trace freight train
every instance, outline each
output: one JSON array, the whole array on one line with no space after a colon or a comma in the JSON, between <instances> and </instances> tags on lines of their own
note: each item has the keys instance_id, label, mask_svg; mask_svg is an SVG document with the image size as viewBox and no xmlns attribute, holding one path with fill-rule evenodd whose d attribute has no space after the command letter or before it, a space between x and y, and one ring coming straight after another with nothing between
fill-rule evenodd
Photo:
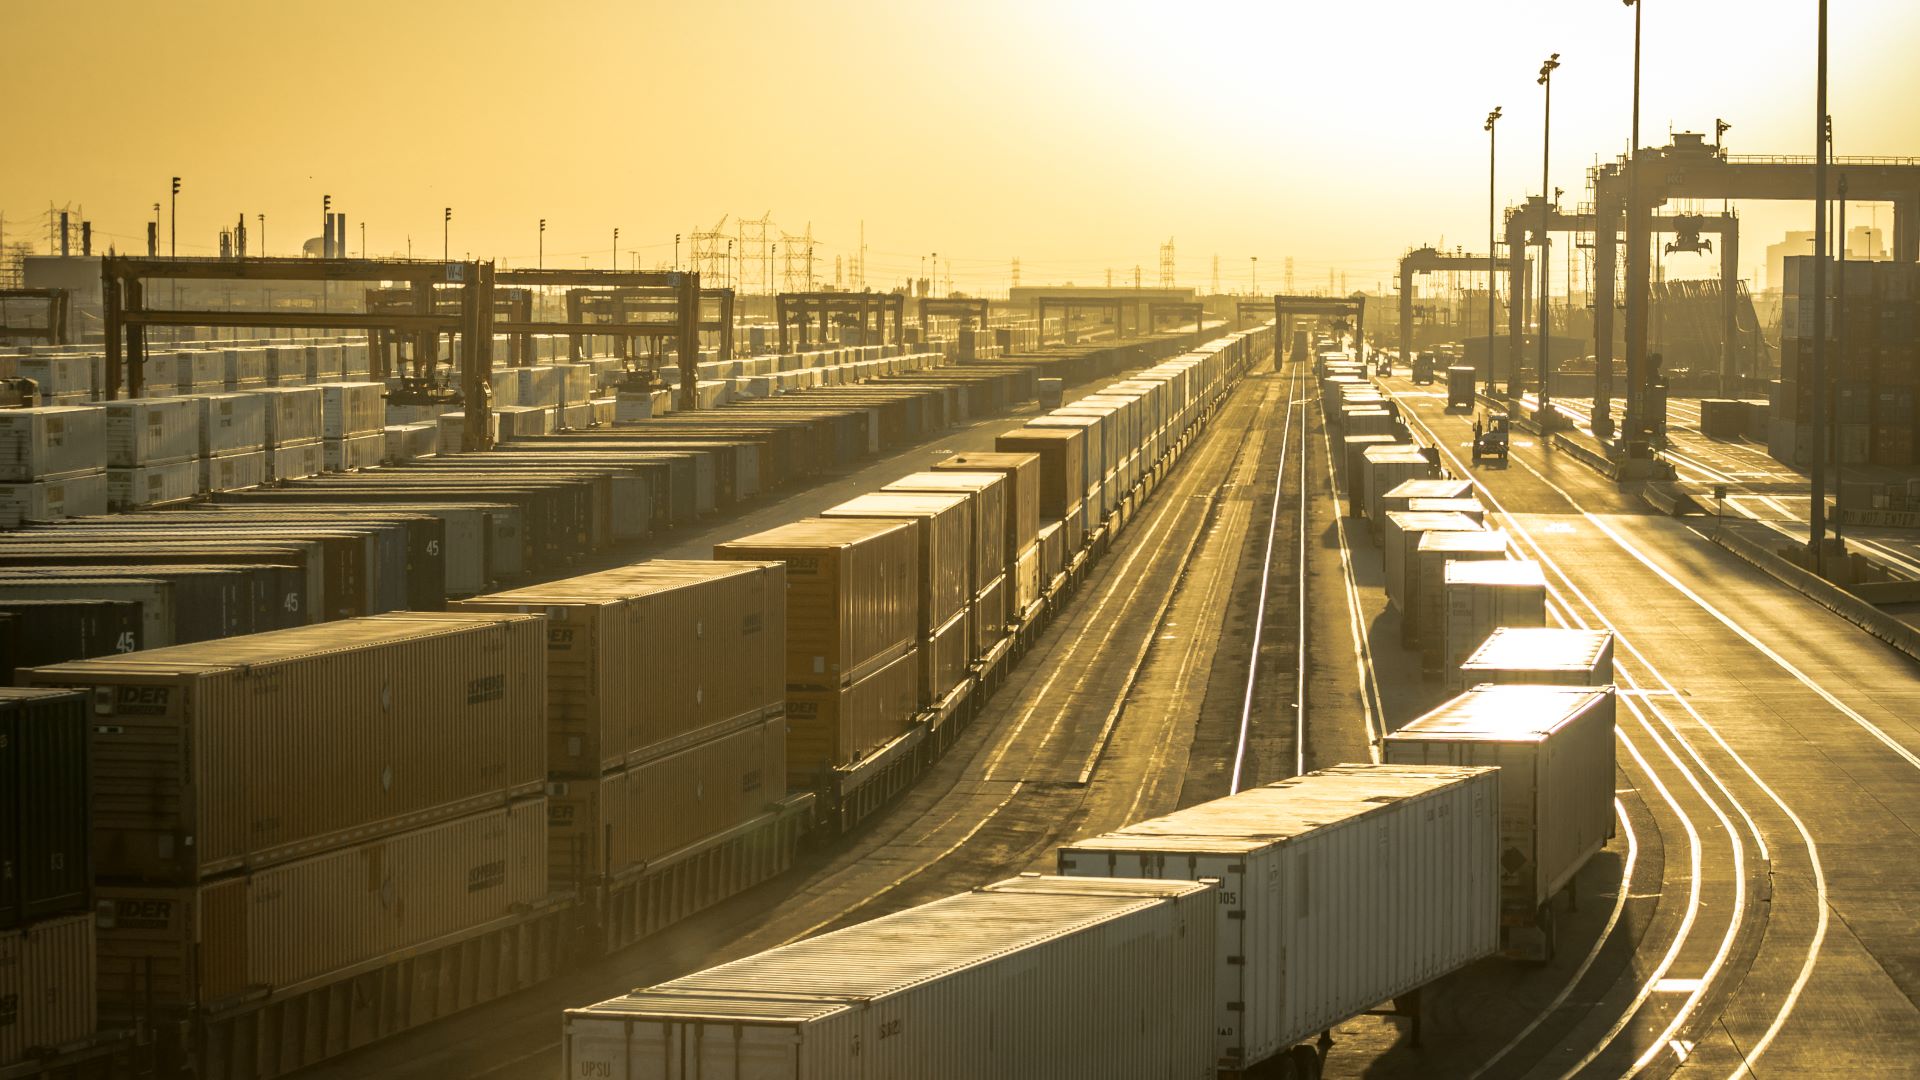
<instances>
[{"instance_id":1,"label":"freight train","mask_svg":"<svg viewBox=\"0 0 1920 1080\"><path fill-rule=\"evenodd\" d=\"M394 537L414 535L429 574L381 574L406 562L405 544L383 561L368 530L297 520L250 540L188 538L179 567L253 565L306 574L347 618L24 669L19 678L84 707L92 768L79 805L92 815L92 897L75 915L97 926L97 956L67 960L62 992L100 1005L100 1030L137 1032L132 1052L163 1072L222 1078L276 1076L540 982L580 957L623 947L787 868L800 841L852 826L909 785L940 755L1182 455L1239 375L1273 348L1271 326L1223 336L1171 357L1179 337L1047 354L1039 365L1076 384L1118 367L1141 367L1100 394L1001 438L993 453L964 455L888 486L879 515L856 504L791 528L832 538L762 535L719 546L715 561L647 563L454 602L444 611L355 612L421 578L440 581L457 552L424 547L463 507L447 496L517 511L527 560L585 541L564 531L573 520L610 532L620 505L599 474L534 461L566 440L469 457L466 479L386 480L371 472L322 484L331 513L364 494L396 507ZM886 422L913 425L907 405L1001 385L999 375L960 368L917 388L844 389L862 400L859 443ZM1 1074L121 1075L130 1049L91 1053L92 1027L32 1044ZM805 421L780 430L839 431L841 414L788 404ZM836 576L818 572L836 559L875 559L889 570ZM1008 357L1004 369L1031 381L1034 358ZM46 562L94 541L49 542ZM126 535L97 541L124 560ZM581 448L618 459L630 446Z\"/></svg>"}]
</instances>

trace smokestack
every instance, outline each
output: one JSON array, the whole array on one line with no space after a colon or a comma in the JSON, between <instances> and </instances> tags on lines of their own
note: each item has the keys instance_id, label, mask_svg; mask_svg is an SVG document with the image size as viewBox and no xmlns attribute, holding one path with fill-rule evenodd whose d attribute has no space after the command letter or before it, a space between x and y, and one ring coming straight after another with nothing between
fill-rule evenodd
<instances>
[{"instance_id":1,"label":"smokestack","mask_svg":"<svg viewBox=\"0 0 1920 1080\"><path fill-rule=\"evenodd\" d=\"M81 225L82 245L82 250L83 256L91 256L91 221L82 221Z\"/></svg>"},{"instance_id":2,"label":"smokestack","mask_svg":"<svg viewBox=\"0 0 1920 1080\"><path fill-rule=\"evenodd\" d=\"M347 224L344 211L335 215L335 243L336 257L344 259L348 257L347 234Z\"/></svg>"},{"instance_id":3,"label":"smokestack","mask_svg":"<svg viewBox=\"0 0 1920 1080\"><path fill-rule=\"evenodd\" d=\"M243 211L238 216L236 228L234 231L236 256L242 260L247 257L246 229L246 217Z\"/></svg>"},{"instance_id":4,"label":"smokestack","mask_svg":"<svg viewBox=\"0 0 1920 1080\"><path fill-rule=\"evenodd\" d=\"M63 210L59 215L60 237L60 256L65 257L70 254L69 233L69 213Z\"/></svg>"},{"instance_id":5,"label":"smokestack","mask_svg":"<svg viewBox=\"0 0 1920 1080\"><path fill-rule=\"evenodd\" d=\"M233 237L229 231L224 230L219 233L219 248L220 258L225 259L231 258L233 254Z\"/></svg>"},{"instance_id":6,"label":"smokestack","mask_svg":"<svg viewBox=\"0 0 1920 1080\"><path fill-rule=\"evenodd\" d=\"M147 252L149 258L157 257L157 222L147 222Z\"/></svg>"}]
</instances>

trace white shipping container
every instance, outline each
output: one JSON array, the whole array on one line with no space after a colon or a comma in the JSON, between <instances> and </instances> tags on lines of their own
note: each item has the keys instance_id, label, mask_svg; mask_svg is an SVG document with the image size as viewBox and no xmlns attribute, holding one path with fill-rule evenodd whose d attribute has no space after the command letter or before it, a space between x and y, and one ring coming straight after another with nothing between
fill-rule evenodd
<instances>
[{"instance_id":1,"label":"white shipping container","mask_svg":"<svg viewBox=\"0 0 1920 1080\"><path fill-rule=\"evenodd\" d=\"M1386 594L1391 605L1402 614L1403 619L1411 617L1407 607L1407 577L1410 571L1417 572L1415 561L1420 535L1430 530L1461 531L1478 531L1481 527L1464 515L1403 511L1393 511L1386 513L1383 528L1383 560L1386 572Z\"/></svg>"},{"instance_id":2,"label":"white shipping container","mask_svg":"<svg viewBox=\"0 0 1920 1080\"><path fill-rule=\"evenodd\" d=\"M322 395L322 435L332 440L347 436L381 432L385 423L385 385L377 382L332 382L319 385Z\"/></svg>"},{"instance_id":3,"label":"white shipping container","mask_svg":"<svg viewBox=\"0 0 1920 1080\"><path fill-rule=\"evenodd\" d=\"M109 510L123 511L192 499L199 491L200 461L196 457L181 461L130 468L109 468L106 472Z\"/></svg>"},{"instance_id":4,"label":"white shipping container","mask_svg":"<svg viewBox=\"0 0 1920 1080\"><path fill-rule=\"evenodd\" d=\"M71 475L60 479L0 485L0 510L9 520L52 521L66 518L105 514L108 509L108 484L105 469L92 472Z\"/></svg>"},{"instance_id":5,"label":"white shipping container","mask_svg":"<svg viewBox=\"0 0 1920 1080\"><path fill-rule=\"evenodd\" d=\"M1276 1055L1390 999L1410 992L1498 949L1498 772L1490 768L1341 765L1199 805L1060 848L1057 858L1063 876L1219 879L1213 1000L1216 1059L1222 1069L1242 1069Z\"/></svg>"},{"instance_id":6,"label":"white shipping container","mask_svg":"<svg viewBox=\"0 0 1920 1080\"><path fill-rule=\"evenodd\" d=\"M384 431L386 458L392 462L402 463L424 457L432 456L437 452L438 426L433 421L387 426Z\"/></svg>"},{"instance_id":7,"label":"white shipping container","mask_svg":"<svg viewBox=\"0 0 1920 1080\"><path fill-rule=\"evenodd\" d=\"M384 461L386 450L386 435L384 430L354 435L343 438L328 438L323 441L323 463L326 471L336 472L375 467Z\"/></svg>"},{"instance_id":8,"label":"white shipping container","mask_svg":"<svg viewBox=\"0 0 1920 1080\"><path fill-rule=\"evenodd\" d=\"M270 385L303 385L309 382L309 347L302 345L278 345L264 349L265 361L264 381Z\"/></svg>"},{"instance_id":9,"label":"white shipping container","mask_svg":"<svg viewBox=\"0 0 1920 1080\"><path fill-rule=\"evenodd\" d=\"M223 361L223 381L225 389L231 391L265 385L267 370L267 348L255 346L243 348L231 348L220 351Z\"/></svg>"},{"instance_id":10,"label":"white shipping container","mask_svg":"<svg viewBox=\"0 0 1920 1080\"><path fill-rule=\"evenodd\" d=\"M466 424L464 412L449 412L441 415L437 420L437 453L443 454L483 449L479 445L470 446L466 445ZM488 421L491 439L496 442L500 439L502 428L500 413L496 410L489 410Z\"/></svg>"},{"instance_id":11,"label":"white shipping container","mask_svg":"<svg viewBox=\"0 0 1920 1080\"><path fill-rule=\"evenodd\" d=\"M1366 515L1377 536L1382 525L1384 509L1383 502L1384 493L1395 488L1405 480L1430 477L1432 466L1420 452L1403 449L1397 446L1369 447L1363 454L1365 477L1364 484L1367 497Z\"/></svg>"},{"instance_id":12,"label":"white shipping container","mask_svg":"<svg viewBox=\"0 0 1920 1080\"><path fill-rule=\"evenodd\" d=\"M1483 683L1510 684L1528 683L1596 687L1613 685L1613 635L1610 631L1567 628L1497 628L1461 665L1462 676L1468 685Z\"/></svg>"},{"instance_id":13,"label":"white shipping container","mask_svg":"<svg viewBox=\"0 0 1920 1080\"><path fill-rule=\"evenodd\" d=\"M182 350L178 355L180 359L178 390L182 393L196 392L196 388L211 387L217 391L224 390L226 365L224 353L218 350L204 349Z\"/></svg>"},{"instance_id":14,"label":"white shipping container","mask_svg":"<svg viewBox=\"0 0 1920 1080\"><path fill-rule=\"evenodd\" d=\"M104 403L104 431L108 467L133 468L188 460L199 454L200 408L195 399L171 398L118 400Z\"/></svg>"},{"instance_id":15,"label":"white shipping container","mask_svg":"<svg viewBox=\"0 0 1920 1080\"><path fill-rule=\"evenodd\" d=\"M1541 564L1531 560L1505 559L1449 562L1444 585L1445 615L1442 632L1443 668L1448 689L1464 689L1467 681L1459 666L1499 627L1544 627L1546 581Z\"/></svg>"},{"instance_id":16,"label":"white shipping container","mask_svg":"<svg viewBox=\"0 0 1920 1080\"><path fill-rule=\"evenodd\" d=\"M1544 931L1551 943L1551 897L1571 886L1578 872L1613 834L1615 789L1615 695L1612 688L1517 685L1476 687L1386 736L1382 751L1386 762L1420 766L1455 765L1493 766L1500 768L1500 865L1503 927Z\"/></svg>"},{"instance_id":17,"label":"white shipping container","mask_svg":"<svg viewBox=\"0 0 1920 1080\"><path fill-rule=\"evenodd\" d=\"M270 480L287 480L317 475L324 471L325 463L324 445L320 439L270 448L267 452L267 464Z\"/></svg>"},{"instance_id":18,"label":"white shipping container","mask_svg":"<svg viewBox=\"0 0 1920 1080\"><path fill-rule=\"evenodd\" d=\"M1403 613L1410 613L1415 639L1420 645L1430 667L1436 671L1441 660L1441 633L1445 612L1445 575L1447 567L1456 562L1505 560L1509 538L1503 529L1469 531L1451 530L1428 531L1421 534L1414 552L1414 564L1407 569L1412 576L1403 583L1407 594L1402 605Z\"/></svg>"},{"instance_id":19,"label":"white shipping container","mask_svg":"<svg viewBox=\"0 0 1920 1080\"><path fill-rule=\"evenodd\" d=\"M75 475L99 470L105 466L104 411L94 406L0 410L0 481L30 481Z\"/></svg>"},{"instance_id":20,"label":"white shipping container","mask_svg":"<svg viewBox=\"0 0 1920 1080\"><path fill-rule=\"evenodd\" d=\"M199 410L199 452L203 455L217 455L257 452L266 446L266 399L256 394L219 394L194 398Z\"/></svg>"},{"instance_id":21,"label":"white shipping container","mask_svg":"<svg viewBox=\"0 0 1920 1080\"><path fill-rule=\"evenodd\" d=\"M510 369L517 373L519 381L519 404L533 406L556 406L561 404L564 387L562 373L552 366L541 365Z\"/></svg>"},{"instance_id":22,"label":"white shipping container","mask_svg":"<svg viewBox=\"0 0 1920 1080\"><path fill-rule=\"evenodd\" d=\"M267 449L319 440L322 436L322 390L316 386L263 388L249 392L264 399L266 442Z\"/></svg>"},{"instance_id":23,"label":"white shipping container","mask_svg":"<svg viewBox=\"0 0 1920 1080\"><path fill-rule=\"evenodd\" d=\"M1027 875L775 949L565 1014L563 1036L564 1076L656 1080L805 1080L861 1076L951 1080L1044 1075L1052 1080L1105 1080L1119 1076L1211 1080L1214 1068L1209 1029L1215 897L1212 885L1145 881L1084 881Z\"/></svg>"},{"instance_id":24,"label":"white shipping container","mask_svg":"<svg viewBox=\"0 0 1920 1080\"><path fill-rule=\"evenodd\" d=\"M51 396L78 394L90 396L94 390L93 363L91 357L70 355L31 355L17 358L12 363L15 375L35 380L40 395Z\"/></svg>"},{"instance_id":25,"label":"white shipping container","mask_svg":"<svg viewBox=\"0 0 1920 1080\"><path fill-rule=\"evenodd\" d=\"M308 346L308 382L315 383L337 380L344 374L345 348L339 344L322 343Z\"/></svg>"},{"instance_id":26,"label":"white shipping container","mask_svg":"<svg viewBox=\"0 0 1920 1080\"><path fill-rule=\"evenodd\" d=\"M268 477L267 452L262 449L247 453L235 453L200 459L200 490L204 492L230 491L259 486L265 483Z\"/></svg>"}]
</instances>

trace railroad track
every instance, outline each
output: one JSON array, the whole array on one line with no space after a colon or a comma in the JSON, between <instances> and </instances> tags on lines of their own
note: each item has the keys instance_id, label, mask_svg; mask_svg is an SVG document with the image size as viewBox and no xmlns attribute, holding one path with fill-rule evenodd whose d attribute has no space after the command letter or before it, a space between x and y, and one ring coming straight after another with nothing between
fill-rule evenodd
<instances>
[{"instance_id":1,"label":"railroad track","mask_svg":"<svg viewBox=\"0 0 1920 1080\"><path fill-rule=\"evenodd\" d=\"M804 856L791 873L678 924L653 940L548 985L310 1071L310 1077L486 1077L492 1080L549 1080L557 1069L559 1011L1034 868L1050 868L1058 844L1175 809L1193 717L1197 714L1212 639L1183 629L1218 621L1230 591L1225 584L1252 516L1235 496L1251 483L1254 463L1245 451L1267 445L1282 387L1277 379L1242 378L1132 525L944 758L896 802L835 846Z\"/></svg>"}]
</instances>

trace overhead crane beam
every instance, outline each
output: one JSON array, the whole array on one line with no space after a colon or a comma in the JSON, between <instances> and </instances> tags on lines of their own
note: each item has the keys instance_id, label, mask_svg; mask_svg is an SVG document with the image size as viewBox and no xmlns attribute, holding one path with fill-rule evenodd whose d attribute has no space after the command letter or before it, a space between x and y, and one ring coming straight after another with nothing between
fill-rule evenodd
<instances>
[{"instance_id":1,"label":"overhead crane beam","mask_svg":"<svg viewBox=\"0 0 1920 1080\"><path fill-rule=\"evenodd\" d=\"M801 347L811 344L811 329L817 321L821 343L827 343L829 319L836 315L859 319L863 341L871 331L871 323L877 319L882 337L886 338L888 318L892 320L892 343L898 345L904 342L905 296L899 293L857 292L796 292L780 292L776 297L776 316L779 328L781 352L790 351L790 328L797 327Z\"/></svg>"}]
</instances>

